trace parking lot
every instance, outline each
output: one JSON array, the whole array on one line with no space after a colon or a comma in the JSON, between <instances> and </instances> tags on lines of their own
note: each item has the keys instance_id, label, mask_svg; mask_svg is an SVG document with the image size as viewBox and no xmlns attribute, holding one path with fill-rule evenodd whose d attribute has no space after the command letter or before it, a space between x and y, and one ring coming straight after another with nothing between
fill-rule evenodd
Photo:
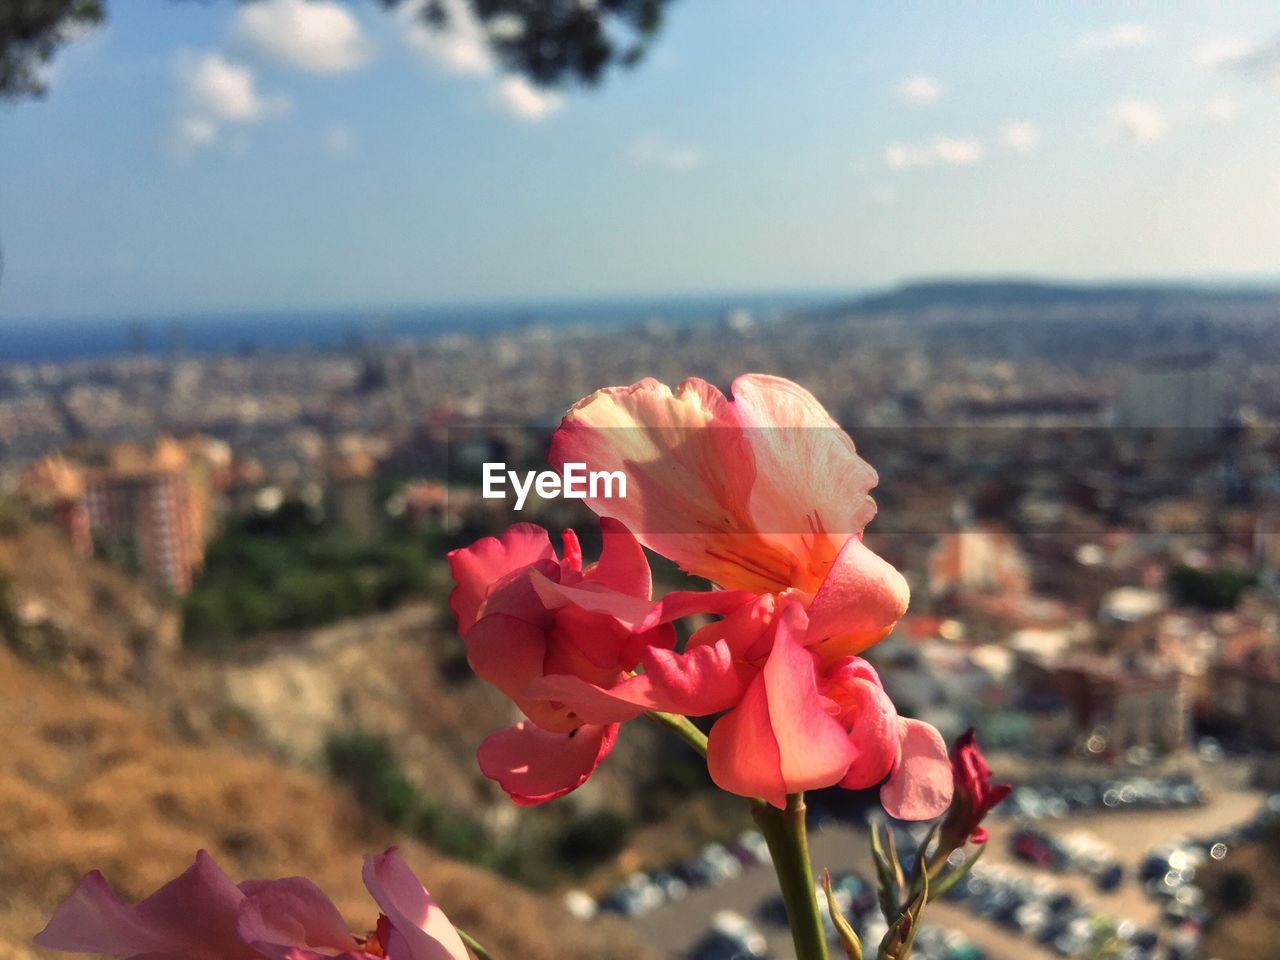
<instances>
[{"instance_id":1,"label":"parking lot","mask_svg":"<svg viewBox=\"0 0 1280 960\"><path fill-rule=\"evenodd\" d=\"M1077 811L1066 816L1038 821L1036 826L1057 837L1084 831L1114 851L1125 878L1112 892L1100 893L1084 873L1051 871L1020 860L1009 850L1009 839L1021 822L1012 818L993 819L986 860L996 871L1024 878L1028 887L1039 885L1070 894L1073 901L1099 914L1130 919L1140 928L1158 929L1160 908L1133 878L1147 852L1178 836L1206 834L1244 822L1257 812L1262 795L1245 789L1217 789L1203 805L1170 809ZM683 899L658 906L634 920L649 942L669 957L686 957L707 931L708 918L720 911L732 910L756 923L767 940L769 956L781 960L794 960L788 931L759 910L778 892L772 870L767 864L746 867L740 875L720 883L694 887ZM978 916L968 904L943 901L930 905L927 923L966 935L980 946L987 960L1048 960L1056 955L1027 936ZM834 872L852 870L868 878L874 876L864 828L830 823L814 829L811 845L817 869L828 865Z\"/></svg>"}]
</instances>

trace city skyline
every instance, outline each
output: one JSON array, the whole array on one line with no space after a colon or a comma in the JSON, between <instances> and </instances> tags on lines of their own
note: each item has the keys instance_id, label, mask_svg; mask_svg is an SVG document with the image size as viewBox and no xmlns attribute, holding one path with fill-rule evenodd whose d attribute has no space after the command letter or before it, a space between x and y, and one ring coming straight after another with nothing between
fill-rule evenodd
<instances>
[{"instance_id":1,"label":"city skyline","mask_svg":"<svg viewBox=\"0 0 1280 960\"><path fill-rule=\"evenodd\" d=\"M0 238L5 254L0 316L17 319L606 299L746 291L860 291L922 276L1024 276L1073 279L1273 280L1279 250L1280 190L1270 172L1280 166L1278 17L1266 5L1066 8L1053 12L938 7L866 11L815 3L802 18L763 3L737 4L731 17L702 4L674 4L646 62L592 92L541 92L499 70L473 30L435 36L364 4L265 0L255 4L174 5L158 13L120 7L104 30L73 45L54 65L48 99L5 106L0 118L8 144L0 163Z\"/></svg>"}]
</instances>

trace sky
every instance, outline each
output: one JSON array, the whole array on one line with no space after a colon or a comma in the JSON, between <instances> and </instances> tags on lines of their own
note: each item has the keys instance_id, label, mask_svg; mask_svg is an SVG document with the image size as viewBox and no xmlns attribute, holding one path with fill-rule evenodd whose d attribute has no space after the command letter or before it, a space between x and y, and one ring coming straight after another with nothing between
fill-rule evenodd
<instances>
[{"instance_id":1,"label":"sky","mask_svg":"<svg viewBox=\"0 0 1280 960\"><path fill-rule=\"evenodd\" d=\"M675 0L646 61L590 90L542 91L498 69L474 24L455 14L453 32L439 36L369 0L260 0L253 4L112 0L107 26L71 45L52 66L47 98L0 105L0 317L157 316L233 310L305 310L736 292L864 290L918 277L977 275L1106 278L1275 279L1280 271L1280 6L1269 2L1036 3L975 2L851 3L846 0Z\"/></svg>"}]
</instances>

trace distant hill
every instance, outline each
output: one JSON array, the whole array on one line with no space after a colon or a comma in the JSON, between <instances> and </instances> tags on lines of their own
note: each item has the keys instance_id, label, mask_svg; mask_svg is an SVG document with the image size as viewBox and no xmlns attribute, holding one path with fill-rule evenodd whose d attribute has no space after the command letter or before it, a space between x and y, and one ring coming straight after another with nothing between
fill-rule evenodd
<instances>
[{"instance_id":1,"label":"distant hill","mask_svg":"<svg viewBox=\"0 0 1280 960\"><path fill-rule=\"evenodd\" d=\"M1280 300L1280 286L1218 286L1203 284L1115 283L1085 284L1011 280L933 280L908 282L892 290L871 294L842 305L837 309L866 313L927 311L937 309L981 310L988 309L1107 306L1150 308L1191 301L1261 303Z\"/></svg>"}]
</instances>

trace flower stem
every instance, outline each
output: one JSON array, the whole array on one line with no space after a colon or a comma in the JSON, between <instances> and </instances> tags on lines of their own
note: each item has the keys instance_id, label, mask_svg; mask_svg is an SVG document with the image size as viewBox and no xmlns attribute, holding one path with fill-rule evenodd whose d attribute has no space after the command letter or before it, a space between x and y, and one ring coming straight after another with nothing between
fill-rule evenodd
<instances>
[{"instance_id":1,"label":"flower stem","mask_svg":"<svg viewBox=\"0 0 1280 960\"><path fill-rule=\"evenodd\" d=\"M701 755L705 758L707 751L707 737L690 721L685 717L680 715L658 711L646 711L645 716L649 719L672 730Z\"/></svg>"},{"instance_id":2,"label":"flower stem","mask_svg":"<svg viewBox=\"0 0 1280 960\"><path fill-rule=\"evenodd\" d=\"M463 942L477 958L477 960L493 960L491 954L483 947L470 935L464 931L455 927L456 931Z\"/></svg>"},{"instance_id":3,"label":"flower stem","mask_svg":"<svg viewBox=\"0 0 1280 960\"><path fill-rule=\"evenodd\" d=\"M786 809L780 810L761 801L753 801L752 813L768 845L781 890L798 960L828 960L828 953L808 850L804 801L802 793L788 795Z\"/></svg>"}]
</instances>

